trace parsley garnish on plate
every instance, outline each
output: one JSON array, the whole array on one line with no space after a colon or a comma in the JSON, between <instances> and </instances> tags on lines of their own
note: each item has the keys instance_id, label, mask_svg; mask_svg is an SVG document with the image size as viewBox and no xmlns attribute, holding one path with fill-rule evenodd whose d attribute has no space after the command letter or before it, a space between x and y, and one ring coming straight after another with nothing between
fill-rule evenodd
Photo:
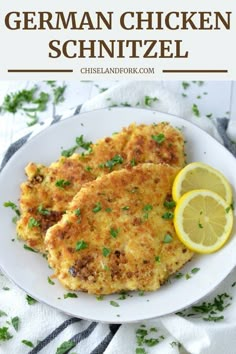
<instances>
[{"instance_id":1,"label":"parsley garnish on plate","mask_svg":"<svg viewBox=\"0 0 236 354\"><path fill-rule=\"evenodd\" d=\"M111 250L105 247L103 247L102 252L103 256L106 257L110 255L111 251Z\"/></svg>"},{"instance_id":2,"label":"parsley garnish on plate","mask_svg":"<svg viewBox=\"0 0 236 354\"><path fill-rule=\"evenodd\" d=\"M101 211L102 207L100 202L97 202L92 210L95 214L96 213L100 211Z\"/></svg>"},{"instance_id":3,"label":"parsley garnish on plate","mask_svg":"<svg viewBox=\"0 0 236 354\"><path fill-rule=\"evenodd\" d=\"M176 202L172 200L165 200L163 205L168 209L172 209L176 206Z\"/></svg>"},{"instance_id":4,"label":"parsley garnish on plate","mask_svg":"<svg viewBox=\"0 0 236 354\"><path fill-rule=\"evenodd\" d=\"M120 155L116 155L110 160L109 160L104 163L99 164L99 167L104 168L106 167L110 169L110 171L112 171L113 167L118 164L122 164L124 160L122 156Z\"/></svg>"},{"instance_id":5,"label":"parsley garnish on plate","mask_svg":"<svg viewBox=\"0 0 236 354\"><path fill-rule=\"evenodd\" d=\"M165 135L162 133L161 133L157 135L153 135L151 136L153 140L159 144L163 143L165 140Z\"/></svg>"},{"instance_id":6,"label":"parsley garnish on plate","mask_svg":"<svg viewBox=\"0 0 236 354\"><path fill-rule=\"evenodd\" d=\"M42 206L44 205L39 205L39 207L37 209L38 213L42 215L50 215L51 214L50 210L47 209Z\"/></svg>"},{"instance_id":7,"label":"parsley garnish on plate","mask_svg":"<svg viewBox=\"0 0 236 354\"><path fill-rule=\"evenodd\" d=\"M66 187L67 185L68 187L71 183L70 181L62 179L58 180L55 182L55 184L58 188L62 188L62 189Z\"/></svg>"},{"instance_id":8,"label":"parsley garnish on plate","mask_svg":"<svg viewBox=\"0 0 236 354\"><path fill-rule=\"evenodd\" d=\"M12 209L16 214L18 216L20 216L20 211L17 205L14 203L10 201L7 202L6 201L3 205L5 206L3 207L8 207Z\"/></svg>"},{"instance_id":9,"label":"parsley garnish on plate","mask_svg":"<svg viewBox=\"0 0 236 354\"><path fill-rule=\"evenodd\" d=\"M120 230L115 228L111 228L110 231L110 235L114 238L116 238L118 235Z\"/></svg>"},{"instance_id":10,"label":"parsley garnish on plate","mask_svg":"<svg viewBox=\"0 0 236 354\"><path fill-rule=\"evenodd\" d=\"M76 137L77 148L78 147L80 147L86 150L89 150L91 147L92 142L88 142L84 140L84 136L82 135L78 136L80 137Z\"/></svg>"},{"instance_id":11,"label":"parsley garnish on plate","mask_svg":"<svg viewBox=\"0 0 236 354\"><path fill-rule=\"evenodd\" d=\"M30 247L25 244L24 243L23 247L25 250L30 251L36 253L38 253L38 251Z\"/></svg>"},{"instance_id":12,"label":"parsley garnish on plate","mask_svg":"<svg viewBox=\"0 0 236 354\"><path fill-rule=\"evenodd\" d=\"M64 299L71 298L78 298L77 294L75 293L67 292L69 293L64 294Z\"/></svg>"},{"instance_id":13,"label":"parsley garnish on plate","mask_svg":"<svg viewBox=\"0 0 236 354\"><path fill-rule=\"evenodd\" d=\"M120 305L115 301L111 300L110 303L111 306L115 307L119 307Z\"/></svg>"},{"instance_id":14,"label":"parsley garnish on plate","mask_svg":"<svg viewBox=\"0 0 236 354\"><path fill-rule=\"evenodd\" d=\"M162 218L168 220L173 219L174 215L173 212L167 211L169 212L165 212L162 216Z\"/></svg>"},{"instance_id":15,"label":"parsley garnish on plate","mask_svg":"<svg viewBox=\"0 0 236 354\"><path fill-rule=\"evenodd\" d=\"M77 242L76 245L75 250L78 251L88 248L88 244L83 240L81 240Z\"/></svg>"},{"instance_id":16,"label":"parsley garnish on plate","mask_svg":"<svg viewBox=\"0 0 236 354\"><path fill-rule=\"evenodd\" d=\"M169 234L168 233L164 236L163 243L167 243L165 244L170 243L173 241L173 237Z\"/></svg>"},{"instance_id":17,"label":"parsley garnish on plate","mask_svg":"<svg viewBox=\"0 0 236 354\"><path fill-rule=\"evenodd\" d=\"M51 285L55 285L55 284L49 276L47 279L49 284Z\"/></svg>"},{"instance_id":18,"label":"parsley garnish on plate","mask_svg":"<svg viewBox=\"0 0 236 354\"><path fill-rule=\"evenodd\" d=\"M31 228L36 227L40 227L40 221L36 220L34 217L30 217L28 223L28 227Z\"/></svg>"}]
</instances>

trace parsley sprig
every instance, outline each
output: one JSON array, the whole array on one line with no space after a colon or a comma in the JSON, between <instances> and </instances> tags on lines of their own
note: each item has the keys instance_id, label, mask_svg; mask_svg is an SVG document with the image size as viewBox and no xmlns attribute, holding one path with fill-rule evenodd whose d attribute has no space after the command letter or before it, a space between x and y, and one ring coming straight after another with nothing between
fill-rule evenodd
<instances>
[{"instance_id":1,"label":"parsley sprig","mask_svg":"<svg viewBox=\"0 0 236 354\"><path fill-rule=\"evenodd\" d=\"M19 112L24 116L28 118L27 125L31 126L37 123L39 119L39 114L47 109L49 101L52 100L53 104L56 105L64 101L64 96L66 88L65 84L58 86L56 81L45 81L51 88L51 92L40 91L38 86L36 85L29 89L25 89L18 91L12 92L8 94L4 97L3 101L0 107L0 113L10 113L14 114Z\"/></svg>"},{"instance_id":2,"label":"parsley sprig","mask_svg":"<svg viewBox=\"0 0 236 354\"><path fill-rule=\"evenodd\" d=\"M69 157L73 155L78 148L81 148L85 150L89 153L93 152L92 151L91 145L92 143L90 140L89 142L84 140L84 136L82 135L81 135L75 139L76 145L75 145L70 148L66 150L63 150L61 153L62 156Z\"/></svg>"},{"instance_id":3,"label":"parsley sprig","mask_svg":"<svg viewBox=\"0 0 236 354\"><path fill-rule=\"evenodd\" d=\"M193 317L202 318L202 320L207 321L216 322L220 321L224 319L224 317L222 313L225 309L231 305L230 299L231 300L233 299L232 298L229 294L225 293L223 293L218 295L210 302L203 302L199 305L192 306L190 309L179 312L177 314L183 317Z\"/></svg>"}]
</instances>

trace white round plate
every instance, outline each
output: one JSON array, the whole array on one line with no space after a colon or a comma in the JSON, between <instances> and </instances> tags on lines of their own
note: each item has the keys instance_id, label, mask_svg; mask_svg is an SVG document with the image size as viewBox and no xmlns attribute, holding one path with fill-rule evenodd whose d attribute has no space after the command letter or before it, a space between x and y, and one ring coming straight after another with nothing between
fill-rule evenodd
<instances>
[{"instance_id":1,"label":"white round plate","mask_svg":"<svg viewBox=\"0 0 236 354\"><path fill-rule=\"evenodd\" d=\"M0 175L0 200L1 232L0 265L7 276L34 298L55 308L73 316L91 320L113 323L124 323L153 318L176 312L196 302L212 291L230 272L236 264L235 251L236 247L235 226L230 240L219 252L209 255L197 255L182 269L180 273L192 275L189 280L184 276L180 279L173 279L156 292L142 294L132 293L124 300L119 300L119 294L104 297L103 301L98 301L95 296L84 293L78 293L78 298L65 298L62 296L68 292L55 279L55 285L48 284L48 276L52 274L45 259L39 254L33 253L25 250L21 241L11 241L16 236L15 226L12 222L12 211L2 205L8 200L18 203L20 192L19 185L25 180L24 167L31 161L39 163L48 164L56 160L60 155L62 148L66 149L73 146L76 136L83 134L85 139L94 142L99 138L108 136L133 122L149 124L166 121L183 130L186 142L187 161L201 161L207 163L220 170L230 181L234 189L236 185L236 160L228 151L209 135L194 125L177 117L154 111L129 108L115 108L94 111L78 115L54 125L40 133L26 144L13 156ZM110 300L117 302L119 307L111 306ZM194 274L190 273L193 268L200 268L198 272Z\"/></svg>"}]
</instances>

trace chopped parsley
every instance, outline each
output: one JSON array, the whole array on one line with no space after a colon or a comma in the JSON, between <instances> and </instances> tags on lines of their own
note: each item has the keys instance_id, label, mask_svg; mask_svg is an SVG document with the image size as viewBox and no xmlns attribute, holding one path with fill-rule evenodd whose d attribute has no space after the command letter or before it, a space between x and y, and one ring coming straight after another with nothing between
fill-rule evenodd
<instances>
[{"instance_id":1,"label":"chopped parsley","mask_svg":"<svg viewBox=\"0 0 236 354\"><path fill-rule=\"evenodd\" d=\"M104 296L102 295L97 295L96 298L98 301L102 301L104 298Z\"/></svg>"},{"instance_id":2,"label":"chopped parsley","mask_svg":"<svg viewBox=\"0 0 236 354\"><path fill-rule=\"evenodd\" d=\"M132 160L131 158L130 165L133 167L137 165L137 164L136 160L133 158Z\"/></svg>"},{"instance_id":3,"label":"chopped parsley","mask_svg":"<svg viewBox=\"0 0 236 354\"><path fill-rule=\"evenodd\" d=\"M149 210L150 212L153 208L153 206L149 204L148 204L143 207L143 211L145 211L144 215L143 216L143 217L146 221L149 217Z\"/></svg>"},{"instance_id":4,"label":"chopped parsley","mask_svg":"<svg viewBox=\"0 0 236 354\"><path fill-rule=\"evenodd\" d=\"M84 136L82 135L78 136L80 137L76 137L76 140L77 146L86 150L89 150L91 147L92 142L88 142L84 140Z\"/></svg>"},{"instance_id":5,"label":"chopped parsley","mask_svg":"<svg viewBox=\"0 0 236 354\"><path fill-rule=\"evenodd\" d=\"M36 220L34 217L30 217L28 223L28 227L31 228L36 227L40 227L41 223L40 225L40 221Z\"/></svg>"},{"instance_id":6,"label":"chopped parsley","mask_svg":"<svg viewBox=\"0 0 236 354\"><path fill-rule=\"evenodd\" d=\"M111 208L106 208L105 211L109 213L113 211L112 210Z\"/></svg>"},{"instance_id":7,"label":"chopped parsley","mask_svg":"<svg viewBox=\"0 0 236 354\"><path fill-rule=\"evenodd\" d=\"M135 354L147 354L146 350L144 348L140 347L139 347L137 348L136 349Z\"/></svg>"},{"instance_id":8,"label":"chopped parsley","mask_svg":"<svg viewBox=\"0 0 236 354\"><path fill-rule=\"evenodd\" d=\"M229 294L225 293L221 293L223 294L218 295L214 298L212 302L205 302L205 300L202 304L194 306L193 306L189 309L179 312L177 314L183 317L193 317L202 318L202 320L207 321L216 322L220 321L224 319L224 317L221 313L228 307L232 304L228 301L233 299L232 298Z\"/></svg>"},{"instance_id":9,"label":"chopped parsley","mask_svg":"<svg viewBox=\"0 0 236 354\"><path fill-rule=\"evenodd\" d=\"M95 214L96 213L100 211L101 211L102 207L100 202L97 202L92 210Z\"/></svg>"},{"instance_id":10,"label":"chopped parsley","mask_svg":"<svg viewBox=\"0 0 236 354\"><path fill-rule=\"evenodd\" d=\"M111 300L110 303L111 306L117 307L121 306L115 301Z\"/></svg>"},{"instance_id":11,"label":"chopped parsley","mask_svg":"<svg viewBox=\"0 0 236 354\"><path fill-rule=\"evenodd\" d=\"M207 114L206 117L208 118L212 118L213 114L211 113L209 114Z\"/></svg>"},{"instance_id":12,"label":"chopped parsley","mask_svg":"<svg viewBox=\"0 0 236 354\"><path fill-rule=\"evenodd\" d=\"M110 171L112 171L113 167L118 164L122 164L124 160L122 156L120 155L116 155L110 160L106 161L106 162L99 165L99 167L104 168L109 168Z\"/></svg>"},{"instance_id":13,"label":"chopped parsley","mask_svg":"<svg viewBox=\"0 0 236 354\"><path fill-rule=\"evenodd\" d=\"M167 211L169 212L165 212L162 216L162 218L168 220L173 219L174 215L173 212Z\"/></svg>"},{"instance_id":14,"label":"chopped parsley","mask_svg":"<svg viewBox=\"0 0 236 354\"><path fill-rule=\"evenodd\" d=\"M15 316L15 317L11 319L11 323L15 330L18 331L20 322L20 320L18 316Z\"/></svg>"},{"instance_id":15,"label":"chopped parsley","mask_svg":"<svg viewBox=\"0 0 236 354\"><path fill-rule=\"evenodd\" d=\"M144 104L149 107L151 107L152 103L157 102L160 100L156 97L151 97L146 95L144 98Z\"/></svg>"},{"instance_id":16,"label":"chopped parsley","mask_svg":"<svg viewBox=\"0 0 236 354\"><path fill-rule=\"evenodd\" d=\"M116 238L118 235L120 230L115 228L111 228L110 231L110 235L114 238Z\"/></svg>"},{"instance_id":17,"label":"chopped parsley","mask_svg":"<svg viewBox=\"0 0 236 354\"><path fill-rule=\"evenodd\" d=\"M37 209L38 213L42 215L50 215L51 214L50 210L47 209L42 206L44 205L39 205L39 207Z\"/></svg>"},{"instance_id":18,"label":"chopped parsley","mask_svg":"<svg viewBox=\"0 0 236 354\"><path fill-rule=\"evenodd\" d=\"M157 135L152 135L152 139L159 144L163 143L165 140L165 135L162 133L161 133Z\"/></svg>"},{"instance_id":19,"label":"chopped parsley","mask_svg":"<svg viewBox=\"0 0 236 354\"><path fill-rule=\"evenodd\" d=\"M200 112L198 106L195 104L192 105L192 110L193 114L197 117L200 117Z\"/></svg>"},{"instance_id":20,"label":"chopped parsley","mask_svg":"<svg viewBox=\"0 0 236 354\"><path fill-rule=\"evenodd\" d=\"M153 206L149 204L148 204L144 206L143 209L145 211L149 211L153 209Z\"/></svg>"},{"instance_id":21,"label":"chopped parsley","mask_svg":"<svg viewBox=\"0 0 236 354\"><path fill-rule=\"evenodd\" d=\"M169 234L167 234L164 236L163 243L167 243L165 244L170 243L173 241L173 237Z\"/></svg>"},{"instance_id":22,"label":"chopped parsley","mask_svg":"<svg viewBox=\"0 0 236 354\"><path fill-rule=\"evenodd\" d=\"M0 327L0 342L2 341L6 341L12 338L12 336L8 331L8 327Z\"/></svg>"},{"instance_id":23,"label":"chopped parsley","mask_svg":"<svg viewBox=\"0 0 236 354\"><path fill-rule=\"evenodd\" d=\"M65 85L61 86L58 86L53 88L53 103L56 105L64 101L64 94L67 86Z\"/></svg>"},{"instance_id":24,"label":"chopped parsley","mask_svg":"<svg viewBox=\"0 0 236 354\"><path fill-rule=\"evenodd\" d=\"M28 305L32 305L38 302L36 301L38 300L36 300L29 295L26 295L26 298Z\"/></svg>"},{"instance_id":25,"label":"chopped parsley","mask_svg":"<svg viewBox=\"0 0 236 354\"><path fill-rule=\"evenodd\" d=\"M103 247L102 252L103 256L106 257L110 255L111 251L111 250L105 247Z\"/></svg>"},{"instance_id":26,"label":"chopped parsley","mask_svg":"<svg viewBox=\"0 0 236 354\"><path fill-rule=\"evenodd\" d=\"M51 285L55 285L55 284L49 276L47 279L49 284Z\"/></svg>"},{"instance_id":27,"label":"chopped parsley","mask_svg":"<svg viewBox=\"0 0 236 354\"><path fill-rule=\"evenodd\" d=\"M78 298L77 294L69 292L65 294L64 295L64 299L71 298Z\"/></svg>"},{"instance_id":28,"label":"chopped parsley","mask_svg":"<svg viewBox=\"0 0 236 354\"><path fill-rule=\"evenodd\" d=\"M136 331L136 342L138 346L136 349L136 353L147 353L145 347L151 347L155 346L165 339L165 338L163 335L157 336L158 329L154 327L147 329L145 325L141 325ZM156 337L151 337L151 335L153 335Z\"/></svg>"},{"instance_id":29,"label":"chopped parsley","mask_svg":"<svg viewBox=\"0 0 236 354\"><path fill-rule=\"evenodd\" d=\"M56 354L64 354L68 353L68 351L76 346L76 343L71 340L63 342L58 348L57 347Z\"/></svg>"},{"instance_id":30,"label":"chopped parsley","mask_svg":"<svg viewBox=\"0 0 236 354\"><path fill-rule=\"evenodd\" d=\"M160 263L161 259L160 261L160 256L155 256L155 261L158 263Z\"/></svg>"},{"instance_id":31,"label":"chopped parsley","mask_svg":"<svg viewBox=\"0 0 236 354\"><path fill-rule=\"evenodd\" d=\"M7 94L4 98L3 104L1 105L0 110L2 112L16 113L17 111L22 109L24 104L29 103L31 103L34 99L35 92L37 91L37 87L33 87L33 88L29 90L24 90L26 89L13 93Z\"/></svg>"},{"instance_id":32,"label":"chopped parsley","mask_svg":"<svg viewBox=\"0 0 236 354\"><path fill-rule=\"evenodd\" d=\"M200 269L201 268L193 268L191 271L192 274L196 274Z\"/></svg>"},{"instance_id":33,"label":"chopped parsley","mask_svg":"<svg viewBox=\"0 0 236 354\"><path fill-rule=\"evenodd\" d=\"M75 210L74 209L74 214L79 217L80 215L81 217L81 209L79 208Z\"/></svg>"},{"instance_id":34,"label":"chopped parsley","mask_svg":"<svg viewBox=\"0 0 236 354\"><path fill-rule=\"evenodd\" d=\"M176 202L172 200L165 200L163 204L167 209L172 209L176 206Z\"/></svg>"},{"instance_id":35,"label":"chopped parsley","mask_svg":"<svg viewBox=\"0 0 236 354\"><path fill-rule=\"evenodd\" d=\"M68 157L72 156L77 149L79 147L77 146L78 145L74 146L68 149L64 150L61 152L61 156Z\"/></svg>"},{"instance_id":36,"label":"chopped parsley","mask_svg":"<svg viewBox=\"0 0 236 354\"><path fill-rule=\"evenodd\" d=\"M30 251L36 253L38 253L38 251L30 247L25 244L24 243L23 247L25 250Z\"/></svg>"},{"instance_id":37,"label":"chopped parsley","mask_svg":"<svg viewBox=\"0 0 236 354\"><path fill-rule=\"evenodd\" d=\"M230 207L229 205L226 209L226 213L229 213L230 210L234 210L234 206L232 202L230 205Z\"/></svg>"},{"instance_id":38,"label":"chopped parsley","mask_svg":"<svg viewBox=\"0 0 236 354\"><path fill-rule=\"evenodd\" d=\"M174 276L175 279L179 279L183 277L185 275L183 273L179 272L180 273L176 273Z\"/></svg>"},{"instance_id":39,"label":"chopped parsley","mask_svg":"<svg viewBox=\"0 0 236 354\"><path fill-rule=\"evenodd\" d=\"M4 207L9 207L15 212L17 216L20 216L20 211L16 204L10 201L7 202L4 203L4 205L3 203Z\"/></svg>"},{"instance_id":40,"label":"chopped parsley","mask_svg":"<svg viewBox=\"0 0 236 354\"><path fill-rule=\"evenodd\" d=\"M199 220L198 225L198 226L201 230L202 229L204 228L202 224L201 224Z\"/></svg>"},{"instance_id":41,"label":"chopped parsley","mask_svg":"<svg viewBox=\"0 0 236 354\"><path fill-rule=\"evenodd\" d=\"M55 183L55 187L56 186L59 188L63 188L61 189L65 188L65 187L70 185L71 183L70 181L62 179L59 180L58 179Z\"/></svg>"},{"instance_id":42,"label":"chopped parsley","mask_svg":"<svg viewBox=\"0 0 236 354\"><path fill-rule=\"evenodd\" d=\"M125 211L130 209L129 206L125 206L120 209L124 210L125 210Z\"/></svg>"},{"instance_id":43,"label":"chopped parsley","mask_svg":"<svg viewBox=\"0 0 236 354\"><path fill-rule=\"evenodd\" d=\"M75 246L76 251L78 251L88 248L88 244L83 240L78 241L76 244L76 248Z\"/></svg>"},{"instance_id":44,"label":"chopped parsley","mask_svg":"<svg viewBox=\"0 0 236 354\"><path fill-rule=\"evenodd\" d=\"M183 89L185 90L189 88L190 85L191 84L185 81L183 81L182 84Z\"/></svg>"},{"instance_id":45,"label":"chopped parsley","mask_svg":"<svg viewBox=\"0 0 236 354\"><path fill-rule=\"evenodd\" d=\"M85 169L86 171L90 172L93 168L89 166L86 166Z\"/></svg>"},{"instance_id":46,"label":"chopped parsley","mask_svg":"<svg viewBox=\"0 0 236 354\"><path fill-rule=\"evenodd\" d=\"M27 340L22 340L21 342L25 345L32 348L34 347L34 345L31 341Z\"/></svg>"},{"instance_id":47,"label":"chopped parsley","mask_svg":"<svg viewBox=\"0 0 236 354\"><path fill-rule=\"evenodd\" d=\"M78 136L80 137L76 137L75 142L76 140L76 145L66 150L63 150L61 153L61 155L65 157L69 157L73 155L75 151L79 148L84 148L82 149L89 151L87 152L91 152L91 146L92 142L88 142L84 140L84 136L82 135ZM88 172L91 168L89 170L87 169ZM88 169L89 167L89 166L87 167ZM86 169L86 167L84 168Z\"/></svg>"},{"instance_id":48,"label":"chopped parsley","mask_svg":"<svg viewBox=\"0 0 236 354\"><path fill-rule=\"evenodd\" d=\"M0 317L7 316L7 315L4 311L0 310Z\"/></svg>"}]
</instances>

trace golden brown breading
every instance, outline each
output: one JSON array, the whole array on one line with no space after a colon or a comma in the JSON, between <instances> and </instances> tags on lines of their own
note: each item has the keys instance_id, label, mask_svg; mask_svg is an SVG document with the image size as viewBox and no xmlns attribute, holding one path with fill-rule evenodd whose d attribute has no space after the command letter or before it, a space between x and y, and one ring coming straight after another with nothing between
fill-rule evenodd
<instances>
[{"instance_id":1,"label":"golden brown breading","mask_svg":"<svg viewBox=\"0 0 236 354\"><path fill-rule=\"evenodd\" d=\"M95 294L109 294L123 290L138 290L150 291L158 289L170 275L178 270L192 257L192 253L177 238L172 221L173 209L168 208L171 195L172 182L179 169L163 164L145 163L132 168L113 172L83 186L78 194L74 197L67 212L58 223L50 228L47 232L45 241L48 252L48 260L51 267L55 270L55 274L63 285L72 290L80 290Z\"/></svg>"},{"instance_id":2,"label":"golden brown breading","mask_svg":"<svg viewBox=\"0 0 236 354\"><path fill-rule=\"evenodd\" d=\"M82 185L114 170L118 170L146 162L161 163L167 163L173 166L183 167L185 158L184 155L184 144L183 137L180 131L172 127L169 123L163 123L148 125L141 124L141 125L132 124L118 133L100 140L96 143L91 145L91 153L87 154L74 154L70 157L61 157L58 161L53 163L48 167L31 163L27 166L26 171L28 178L26 182L21 185L21 191L20 206L22 215L17 225L17 233L28 245L43 252L44 250L44 238L47 228L59 220L61 216L74 196L80 189Z\"/></svg>"}]
</instances>

